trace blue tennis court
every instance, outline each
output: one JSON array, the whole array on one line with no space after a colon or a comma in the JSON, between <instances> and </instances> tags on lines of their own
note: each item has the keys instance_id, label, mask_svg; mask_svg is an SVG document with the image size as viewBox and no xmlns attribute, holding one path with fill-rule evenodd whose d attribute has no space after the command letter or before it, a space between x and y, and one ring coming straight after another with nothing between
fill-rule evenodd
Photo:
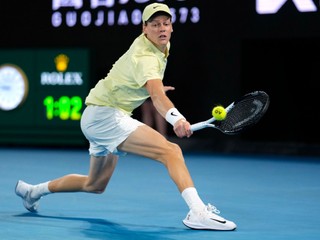
<instances>
[{"instance_id":1,"label":"blue tennis court","mask_svg":"<svg viewBox=\"0 0 320 240\"><path fill-rule=\"evenodd\" d=\"M0 203L0 239L10 240L27 239L66 239L70 240L77 239L154 239L168 240L179 239L267 240L282 239L299 240L304 239L313 240L320 239L320 163L318 158L310 157L247 155L237 155L189 152L185 153L185 158L199 193L204 202L216 205L222 216L235 222L239 228L231 232L207 231L197 231L186 228L181 222L188 212L187 207L167 173L165 168L159 163L133 155L128 155L120 159L112 179L105 193L98 195L82 193L57 193L42 198L38 214L29 213L24 209L21 199L14 194L15 183L20 179L33 184L59 177L69 173L87 174L89 159L87 149L47 149L25 148L1 148L0 153L1 194Z\"/></svg>"}]
</instances>

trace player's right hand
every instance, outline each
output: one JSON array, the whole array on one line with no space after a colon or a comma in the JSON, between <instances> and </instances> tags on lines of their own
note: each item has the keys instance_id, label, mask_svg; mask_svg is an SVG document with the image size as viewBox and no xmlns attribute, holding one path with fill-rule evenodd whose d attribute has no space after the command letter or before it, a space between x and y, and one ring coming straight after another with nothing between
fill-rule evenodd
<instances>
[{"instance_id":1,"label":"player's right hand","mask_svg":"<svg viewBox=\"0 0 320 240\"><path fill-rule=\"evenodd\" d=\"M193 133L190 128L190 124L187 120L183 119L180 120L175 123L175 124L173 129L176 135L180 138L187 137L189 138Z\"/></svg>"}]
</instances>

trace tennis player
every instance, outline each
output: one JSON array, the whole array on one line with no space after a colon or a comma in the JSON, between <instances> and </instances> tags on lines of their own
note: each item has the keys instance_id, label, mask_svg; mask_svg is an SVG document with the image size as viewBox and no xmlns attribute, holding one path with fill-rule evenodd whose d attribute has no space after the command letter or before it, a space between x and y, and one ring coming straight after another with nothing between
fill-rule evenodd
<instances>
[{"instance_id":1,"label":"tennis player","mask_svg":"<svg viewBox=\"0 0 320 240\"><path fill-rule=\"evenodd\" d=\"M86 107L81 118L81 128L90 145L89 149L90 157L90 167L88 175L69 174L57 179L35 185L29 184L21 180L18 181L15 190L16 194L22 198L25 208L33 213L37 211L40 198L51 193L74 192L103 193L115 169L120 153L131 153L143 156L160 162L165 166L189 208L189 212L183 222L188 227L194 229L223 230L235 230L236 224L227 220L218 215L219 211L212 205L205 205L198 194L188 170L180 147L176 144L170 142L157 131L143 123L131 117L132 111L141 105L144 101L150 97L157 111L171 124L176 135L181 138L191 136L190 124L186 119L175 107L164 91L168 88L163 85L163 79L170 47L170 39L173 31L171 11L166 4L154 3L145 7L142 16L142 34L135 39L127 52L116 61L111 70L104 79L100 80L93 89L91 89L86 99Z\"/></svg>"}]
</instances>

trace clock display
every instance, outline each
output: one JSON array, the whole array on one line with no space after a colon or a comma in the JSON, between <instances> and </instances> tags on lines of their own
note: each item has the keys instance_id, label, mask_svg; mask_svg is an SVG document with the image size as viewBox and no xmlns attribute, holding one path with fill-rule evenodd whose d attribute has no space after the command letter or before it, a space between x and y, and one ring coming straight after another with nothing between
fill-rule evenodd
<instances>
[{"instance_id":1,"label":"clock display","mask_svg":"<svg viewBox=\"0 0 320 240\"><path fill-rule=\"evenodd\" d=\"M13 144L42 145L54 146L55 145L63 146L72 145L78 146L88 144L81 131L80 124L81 115L84 108L84 102L89 90L89 50L72 48L74 49L26 49L0 50L0 143Z\"/></svg>"},{"instance_id":2,"label":"clock display","mask_svg":"<svg viewBox=\"0 0 320 240\"><path fill-rule=\"evenodd\" d=\"M16 108L22 104L26 97L28 93L28 81L26 76L22 70L18 66L10 64L5 64L0 67L0 109L6 111L12 110Z\"/></svg>"},{"instance_id":3,"label":"clock display","mask_svg":"<svg viewBox=\"0 0 320 240\"><path fill-rule=\"evenodd\" d=\"M46 109L46 118L51 121L54 117L58 117L62 120L73 120L75 121L80 120L81 116L82 105L82 98L79 96L74 96L70 97L66 96L62 96L57 100L55 100L53 96L48 96L44 99L43 103Z\"/></svg>"}]
</instances>

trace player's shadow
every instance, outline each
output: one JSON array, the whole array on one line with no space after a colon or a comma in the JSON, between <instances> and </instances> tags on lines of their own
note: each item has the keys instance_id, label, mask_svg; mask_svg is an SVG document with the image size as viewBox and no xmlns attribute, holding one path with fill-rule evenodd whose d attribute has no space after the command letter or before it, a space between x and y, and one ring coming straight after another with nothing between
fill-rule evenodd
<instances>
[{"instance_id":1,"label":"player's shadow","mask_svg":"<svg viewBox=\"0 0 320 240\"><path fill-rule=\"evenodd\" d=\"M163 227L148 225L120 224L103 219L95 218L68 217L41 215L34 213L25 213L23 214L15 215L15 217L45 218L46 219L56 219L64 221L78 221L85 222L89 223L89 227L81 230L83 234L87 237L91 239L103 239L126 240L133 239L144 240L148 239L159 240L169 240L175 239L170 237L170 235L176 236L182 233L189 233L194 232L187 229L183 229L172 227ZM63 225L68 229L68 224Z\"/></svg>"}]
</instances>

